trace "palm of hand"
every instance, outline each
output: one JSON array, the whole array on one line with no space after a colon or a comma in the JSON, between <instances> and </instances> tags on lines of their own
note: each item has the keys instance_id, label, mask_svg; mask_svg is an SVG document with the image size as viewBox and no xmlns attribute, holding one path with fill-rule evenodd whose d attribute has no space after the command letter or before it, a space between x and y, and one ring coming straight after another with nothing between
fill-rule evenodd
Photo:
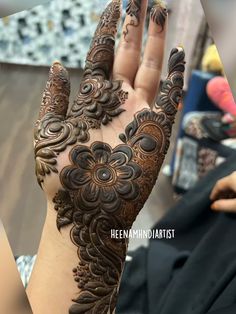
<instances>
[{"instance_id":1,"label":"palm of hand","mask_svg":"<svg viewBox=\"0 0 236 314\"><path fill-rule=\"evenodd\" d=\"M129 230L152 190L169 145L171 129L181 96L183 84L184 54L181 49L174 49L170 57L168 78L165 82L154 110L150 109L148 103L137 94L130 84L117 80L110 80L110 73L114 60L114 39L119 7L115 0L107 9L102 17L88 55L84 75L77 98L68 114L70 87L67 71L58 63L53 64L44 94L40 115L35 128L35 142L36 174L39 182L53 202L57 213L57 226L59 230L65 226L72 225L71 240L78 248L79 266L73 270L75 279L81 292L71 308L69 313L105 313L115 307L118 285L127 249L127 239L111 239L111 230Z\"/></svg>"}]
</instances>

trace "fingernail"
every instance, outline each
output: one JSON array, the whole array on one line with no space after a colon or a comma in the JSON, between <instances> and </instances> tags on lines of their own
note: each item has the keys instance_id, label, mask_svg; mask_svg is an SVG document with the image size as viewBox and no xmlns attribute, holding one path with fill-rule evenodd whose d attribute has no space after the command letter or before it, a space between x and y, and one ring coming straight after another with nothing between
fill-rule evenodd
<instances>
[{"instance_id":1,"label":"fingernail","mask_svg":"<svg viewBox=\"0 0 236 314\"><path fill-rule=\"evenodd\" d=\"M159 32L161 32L163 31L165 27L165 23L168 15L168 12L165 3L161 0L159 0L154 2L154 5L151 10L150 17L152 21L158 25L160 29Z\"/></svg>"},{"instance_id":2,"label":"fingernail","mask_svg":"<svg viewBox=\"0 0 236 314\"><path fill-rule=\"evenodd\" d=\"M184 45L180 43L177 47L177 48L181 50L185 50L185 49Z\"/></svg>"}]
</instances>

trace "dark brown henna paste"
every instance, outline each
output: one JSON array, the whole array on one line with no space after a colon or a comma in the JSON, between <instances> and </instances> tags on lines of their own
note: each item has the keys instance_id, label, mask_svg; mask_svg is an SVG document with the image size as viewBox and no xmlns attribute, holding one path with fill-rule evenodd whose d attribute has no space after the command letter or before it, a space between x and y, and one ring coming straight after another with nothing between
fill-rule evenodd
<instances>
[{"instance_id":1,"label":"dark brown henna paste","mask_svg":"<svg viewBox=\"0 0 236 314\"><path fill-rule=\"evenodd\" d=\"M117 31L117 25L120 18L121 12L121 4L120 0L116 0L111 2L107 7L101 17L94 37L89 51L87 56L84 77L97 77L101 76L106 79L110 79L110 74L112 70L114 61L114 56L115 38Z\"/></svg>"},{"instance_id":2,"label":"dark brown henna paste","mask_svg":"<svg viewBox=\"0 0 236 314\"><path fill-rule=\"evenodd\" d=\"M36 124L48 113L52 112L57 115L61 115L65 117L67 112L68 104L69 106L70 85L68 72L66 70L60 63L55 62L51 68L49 74L49 78L43 95L42 104L40 109L39 118Z\"/></svg>"},{"instance_id":3,"label":"dark brown henna paste","mask_svg":"<svg viewBox=\"0 0 236 314\"><path fill-rule=\"evenodd\" d=\"M80 117L83 121L87 121L88 125L88 128L100 128L101 124L106 125L115 117L119 115L126 110L120 108L125 102L128 97L128 93L121 90L122 82L120 81L115 81L111 82L106 80L90 78L83 81L80 87L80 92L76 101L72 109L71 115L74 117Z\"/></svg>"},{"instance_id":4,"label":"dark brown henna paste","mask_svg":"<svg viewBox=\"0 0 236 314\"><path fill-rule=\"evenodd\" d=\"M129 32L129 27L138 27L140 22L141 8L141 0L129 0L126 10L127 16L128 14L131 18L131 19L130 23L126 25L126 29L123 33L125 40Z\"/></svg>"},{"instance_id":5,"label":"dark brown henna paste","mask_svg":"<svg viewBox=\"0 0 236 314\"><path fill-rule=\"evenodd\" d=\"M116 0L109 4L103 14L92 42L90 51L87 58L83 81L82 81L79 94L72 108L69 118L65 120L67 110L69 102L70 87L68 75L66 71L60 64L56 63L51 68L48 82L44 94L40 113L40 117L36 124L35 131L35 146L36 174L40 185L42 185L45 176L53 172L57 174L57 156L66 149L69 145L73 145L77 142L88 142L90 137L88 132L92 128L100 128L101 124L106 125L125 110L119 107L128 99L128 93L122 90L122 81L108 81L113 63L114 55L115 37L117 30L117 24L120 17L120 0Z\"/></svg>"},{"instance_id":6,"label":"dark brown henna paste","mask_svg":"<svg viewBox=\"0 0 236 314\"><path fill-rule=\"evenodd\" d=\"M51 172L58 173L57 167L57 161L56 159L59 154L60 153L66 150L67 146L76 144L77 140L84 142L89 138L88 132L86 123L76 121L75 119L68 120L66 121L62 120L64 117L48 113L41 121L36 124L34 135L35 143L36 176L41 187L45 176L50 174Z\"/></svg>"},{"instance_id":7,"label":"dark brown henna paste","mask_svg":"<svg viewBox=\"0 0 236 314\"><path fill-rule=\"evenodd\" d=\"M184 82L185 60L185 51L181 48L176 48L171 51L171 53L168 66L169 70L169 74L167 78L163 83L162 87L155 106L157 110L163 110L168 117L170 121L174 122L174 118L178 108L179 103L182 99L182 95Z\"/></svg>"},{"instance_id":8,"label":"dark brown henna paste","mask_svg":"<svg viewBox=\"0 0 236 314\"><path fill-rule=\"evenodd\" d=\"M150 16L151 20L159 26L160 26L160 34L164 29L166 20L168 13L168 12L163 2L164 1L158 0L154 5L151 10Z\"/></svg>"},{"instance_id":9,"label":"dark brown henna paste","mask_svg":"<svg viewBox=\"0 0 236 314\"><path fill-rule=\"evenodd\" d=\"M60 175L61 182L65 190L58 193L54 200L58 213L57 224L59 229L73 221L73 227L71 231L71 239L78 248L78 252L80 263L73 271L78 287L81 291L77 299L72 300L76 303L70 309L69 313L112 313L115 307L120 278L125 260L127 245L127 239L111 239L111 229L122 230L130 230L135 219L149 195L155 183L166 152L171 131L171 124L164 113L157 114L149 110L145 110L137 114L133 122L126 129L126 133L120 136L124 143L113 149L107 144L100 142L93 143L91 147L79 146L73 148L70 155L71 165L63 169ZM65 209L63 204L68 204Z\"/></svg>"},{"instance_id":10,"label":"dark brown henna paste","mask_svg":"<svg viewBox=\"0 0 236 314\"><path fill-rule=\"evenodd\" d=\"M150 194L155 183L169 145L169 141L172 126L179 101L182 94L184 63L184 52L179 49L174 49L171 54L169 65L170 74L164 85L157 105L158 113L146 109L136 114L133 121L126 127L125 134L119 135L123 143L113 149L107 143L95 142L89 147L81 145L74 147L70 153L71 165L64 168L60 174L60 179L64 190L59 191L53 200L57 211L57 225L59 230L66 225L73 225L70 233L72 241L78 249L79 265L73 269L74 278L80 291L78 296L69 310L70 314L83 314L112 313L115 309L121 274L123 269L128 243L128 239L112 239L110 230L130 230L135 219Z\"/></svg>"},{"instance_id":11,"label":"dark brown henna paste","mask_svg":"<svg viewBox=\"0 0 236 314\"><path fill-rule=\"evenodd\" d=\"M117 25L121 14L120 9L121 4L118 0L112 2L108 5L101 18L98 26L87 57L86 66L83 80L81 84L79 94L72 108L70 116L78 118L87 123L88 130L91 128L100 128L102 124L106 125L113 120L111 119L118 116L126 110L120 108L125 102L128 97L128 93L121 90L123 81L110 81L110 74L113 67L114 57L115 36L117 32Z\"/></svg>"}]
</instances>

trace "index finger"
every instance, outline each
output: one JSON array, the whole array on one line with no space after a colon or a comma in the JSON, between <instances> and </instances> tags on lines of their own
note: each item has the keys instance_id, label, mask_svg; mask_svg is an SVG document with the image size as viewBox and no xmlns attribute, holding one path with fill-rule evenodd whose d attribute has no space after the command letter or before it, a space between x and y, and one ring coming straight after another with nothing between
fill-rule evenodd
<instances>
[{"instance_id":1,"label":"index finger","mask_svg":"<svg viewBox=\"0 0 236 314\"><path fill-rule=\"evenodd\" d=\"M117 32L117 28L118 24L121 14L121 0L113 0L106 8L101 17L89 50L86 60L86 64L85 68L84 77L91 76L101 76L106 79L109 79L113 68L114 58L115 39Z\"/></svg>"}]
</instances>

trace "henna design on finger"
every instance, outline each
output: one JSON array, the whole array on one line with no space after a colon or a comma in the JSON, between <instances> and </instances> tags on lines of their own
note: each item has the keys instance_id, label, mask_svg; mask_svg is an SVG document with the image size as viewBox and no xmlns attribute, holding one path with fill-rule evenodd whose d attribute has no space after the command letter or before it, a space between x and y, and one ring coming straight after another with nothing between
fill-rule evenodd
<instances>
[{"instance_id":1,"label":"henna design on finger","mask_svg":"<svg viewBox=\"0 0 236 314\"><path fill-rule=\"evenodd\" d=\"M121 4L120 0L116 0L111 2L107 7L102 16L98 26L89 52L87 58L84 76L80 87L80 91L70 113L70 117L74 117L87 124L87 130L100 128L103 125L107 125L113 118L118 116L126 110L120 107L124 104L128 97L128 93L122 90L123 81L110 81L110 74L113 67L114 57L115 38L117 31L117 26L121 13Z\"/></svg>"},{"instance_id":2,"label":"henna design on finger","mask_svg":"<svg viewBox=\"0 0 236 314\"><path fill-rule=\"evenodd\" d=\"M84 73L84 77L102 77L108 80L112 71L114 60L114 56L115 38L117 31L117 27L121 14L121 4L120 0L113 0L107 7L101 17L96 31L89 51L86 60L86 64Z\"/></svg>"},{"instance_id":3,"label":"henna design on finger","mask_svg":"<svg viewBox=\"0 0 236 314\"><path fill-rule=\"evenodd\" d=\"M125 40L129 32L129 28L132 26L134 27L138 27L140 22L141 8L141 0L129 0L126 10L126 14L130 16L131 18L131 22L126 25L126 29L123 33L124 37Z\"/></svg>"},{"instance_id":4,"label":"henna design on finger","mask_svg":"<svg viewBox=\"0 0 236 314\"><path fill-rule=\"evenodd\" d=\"M162 0L157 0L151 10L150 15L151 20L155 23L160 27L160 33L163 32L165 25L166 20L168 15L168 11L164 4Z\"/></svg>"},{"instance_id":5,"label":"henna design on finger","mask_svg":"<svg viewBox=\"0 0 236 314\"><path fill-rule=\"evenodd\" d=\"M76 144L77 142L84 143L88 142L90 138L90 129L98 129L103 125L107 125L113 118L118 116L126 110L120 107L124 104L128 97L128 93L122 90L123 81L110 81L110 74L112 70L114 55L115 37L117 30L117 25L121 14L120 10L121 4L120 0L113 0L107 7L102 15L88 54L83 79L80 88L79 94L66 120L65 118L69 102L70 86L68 74L62 65L55 63L50 70L49 79L44 93L39 119L36 123L34 136L35 142L36 176L41 187L45 176L53 173L57 173L57 157L61 152L65 151L68 146Z\"/></svg>"},{"instance_id":6,"label":"henna design on finger","mask_svg":"<svg viewBox=\"0 0 236 314\"><path fill-rule=\"evenodd\" d=\"M162 111L167 115L169 120L174 124L174 118L179 106L183 96L184 77L185 65L185 52L181 47L172 49L169 60L169 66L168 64L169 72L168 77L163 83L161 90L156 103L155 108Z\"/></svg>"},{"instance_id":7,"label":"henna design on finger","mask_svg":"<svg viewBox=\"0 0 236 314\"><path fill-rule=\"evenodd\" d=\"M44 92L38 120L37 123L48 113L53 113L57 115L61 115L65 117L68 109L70 92L70 85L68 72L66 70L59 62L55 62L51 68L49 74L49 78Z\"/></svg>"}]
</instances>

